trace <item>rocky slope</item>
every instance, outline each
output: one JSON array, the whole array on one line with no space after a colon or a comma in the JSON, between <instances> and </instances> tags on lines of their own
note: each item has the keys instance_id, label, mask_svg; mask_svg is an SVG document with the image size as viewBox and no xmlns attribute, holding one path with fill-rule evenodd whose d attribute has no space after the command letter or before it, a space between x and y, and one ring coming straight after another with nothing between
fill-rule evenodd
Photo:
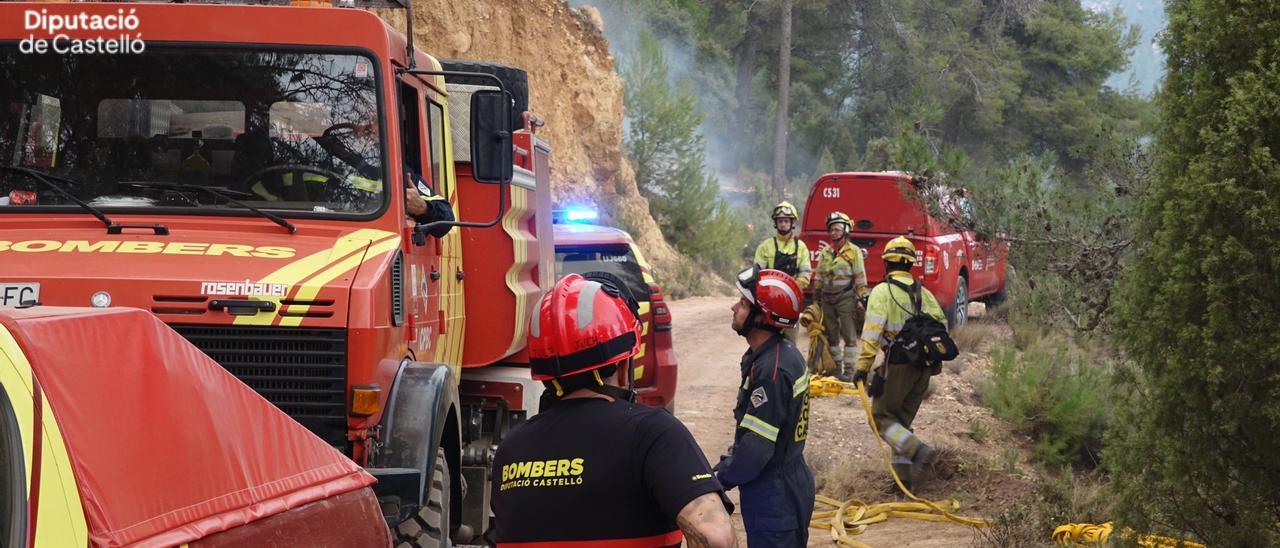
<instances>
[{"instance_id":1,"label":"rocky slope","mask_svg":"<svg viewBox=\"0 0 1280 548\"><path fill-rule=\"evenodd\" d=\"M553 147L553 195L557 204L576 202L595 203L612 216L615 223L630 230L668 291L722 291L726 284L698 271L693 262L668 245L650 214L647 200L639 194L633 172L622 154L623 82L617 74L598 12L589 7L571 9L565 0L466 0L416 0L414 17L415 44L438 58L499 62L523 68L530 74L530 110L547 122L540 133ZM404 29L402 12L387 10L379 13L396 27Z\"/></svg>"}]
</instances>

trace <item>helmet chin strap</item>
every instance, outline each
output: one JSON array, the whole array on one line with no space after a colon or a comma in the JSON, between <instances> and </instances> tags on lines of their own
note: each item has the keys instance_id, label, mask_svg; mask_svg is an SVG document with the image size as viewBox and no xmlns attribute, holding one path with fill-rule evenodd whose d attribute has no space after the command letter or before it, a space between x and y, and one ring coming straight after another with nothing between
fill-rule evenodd
<instances>
[{"instance_id":1,"label":"helmet chin strap","mask_svg":"<svg viewBox=\"0 0 1280 548\"><path fill-rule=\"evenodd\" d=\"M637 394L634 388L633 365L634 358L628 358L625 368L620 367L619 369L626 377L626 388L611 385L604 382L597 373L597 384L586 387L592 391L615 399L634 403L636 399Z\"/></svg>"},{"instance_id":2,"label":"helmet chin strap","mask_svg":"<svg viewBox=\"0 0 1280 548\"><path fill-rule=\"evenodd\" d=\"M755 326L755 319L759 316L760 312L759 308L754 305L751 308L747 317L740 328L735 328L735 332L745 338Z\"/></svg>"}]
</instances>

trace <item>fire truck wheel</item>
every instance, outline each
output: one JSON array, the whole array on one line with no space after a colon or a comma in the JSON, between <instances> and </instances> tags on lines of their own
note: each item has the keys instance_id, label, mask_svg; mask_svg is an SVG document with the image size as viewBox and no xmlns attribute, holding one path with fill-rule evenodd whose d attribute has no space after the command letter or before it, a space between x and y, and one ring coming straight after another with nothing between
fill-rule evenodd
<instances>
[{"instance_id":1,"label":"fire truck wheel","mask_svg":"<svg viewBox=\"0 0 1280 548\"><path fill-rule=\"evenodd\" d=\"M524 70L514 67L493 63L480 63L464 61L447 60L441 62L442 68L447 71L472 72L491 74L501 79L506 89L512 95L514 102L512 120L514 126L518 128L523 124L519 115L528 110L528 76ZM492 85L492 81L483 78L449 77L448 82L467 85Z\"/></svg>"},{"instance_id":2,"label":"fire truck wheel","mask_svg":"<svg viewBox=\"0 0 1280 548\"><path fill-rule=\"evenodd\" d=\"M430 489L426 503L415 516L401 523L395 528L396 548L442 548L450 546L448 532L450 520L449 511L450 475L448 471L444 448L438 448L430 482Z\"/></svg>"}]
</instances>

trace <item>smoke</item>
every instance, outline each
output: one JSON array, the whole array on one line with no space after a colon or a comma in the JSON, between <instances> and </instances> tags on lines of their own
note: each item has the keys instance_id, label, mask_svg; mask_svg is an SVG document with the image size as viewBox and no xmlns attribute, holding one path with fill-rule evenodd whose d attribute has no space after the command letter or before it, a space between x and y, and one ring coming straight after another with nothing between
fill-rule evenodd
<instances>
[{"instance_id":1,"label":"smoke","mask_svg":"<svg viewBox=\"0 0 1280 548\"><path fill-rule=\"evenodd\" d=\"M719 182L722 196L737 202L741 200L724 194L727 190L731 196L739 191L738 172L721 170L726 155L732 156L732 151L745 149L749 144L736 139L714 126L726 117L722 114L732 101L732 97L724 97L732 90L729 73L723 74L725 67L717 67L700 60L697 54L696 32L691 22L681 16L676 7L666 10L649 6L639 6L645 2L633 0L569 0L569 5L575 9L587 7L598 11L603 21L603 31L608 41L619 72L630 62L642 32L647 30L659 40L668 69L668 84L674 88L685 81L692 83L699 96L698 108L703 120L700 130L706 149L706 171L714 174ZM623 132L629 130L628 120L624 118Z\"/></svg>"}]
</instances>

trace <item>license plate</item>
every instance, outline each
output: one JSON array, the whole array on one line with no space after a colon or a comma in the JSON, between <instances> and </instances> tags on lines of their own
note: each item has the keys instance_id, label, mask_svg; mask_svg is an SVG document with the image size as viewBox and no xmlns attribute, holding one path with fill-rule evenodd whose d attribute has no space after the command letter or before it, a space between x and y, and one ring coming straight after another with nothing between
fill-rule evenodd
<instances>
[{"instance_id":1,"label":"license plate","mask_svg":"<svg viewBox=\"0 0 1280 548\"><path fill-rule=\"evenodd\" d=\"M17 283L15 284L0 284L0 307L14 307L29 303L33 304L39 301L40 283Z\"/></svg>"}]
</instances>

